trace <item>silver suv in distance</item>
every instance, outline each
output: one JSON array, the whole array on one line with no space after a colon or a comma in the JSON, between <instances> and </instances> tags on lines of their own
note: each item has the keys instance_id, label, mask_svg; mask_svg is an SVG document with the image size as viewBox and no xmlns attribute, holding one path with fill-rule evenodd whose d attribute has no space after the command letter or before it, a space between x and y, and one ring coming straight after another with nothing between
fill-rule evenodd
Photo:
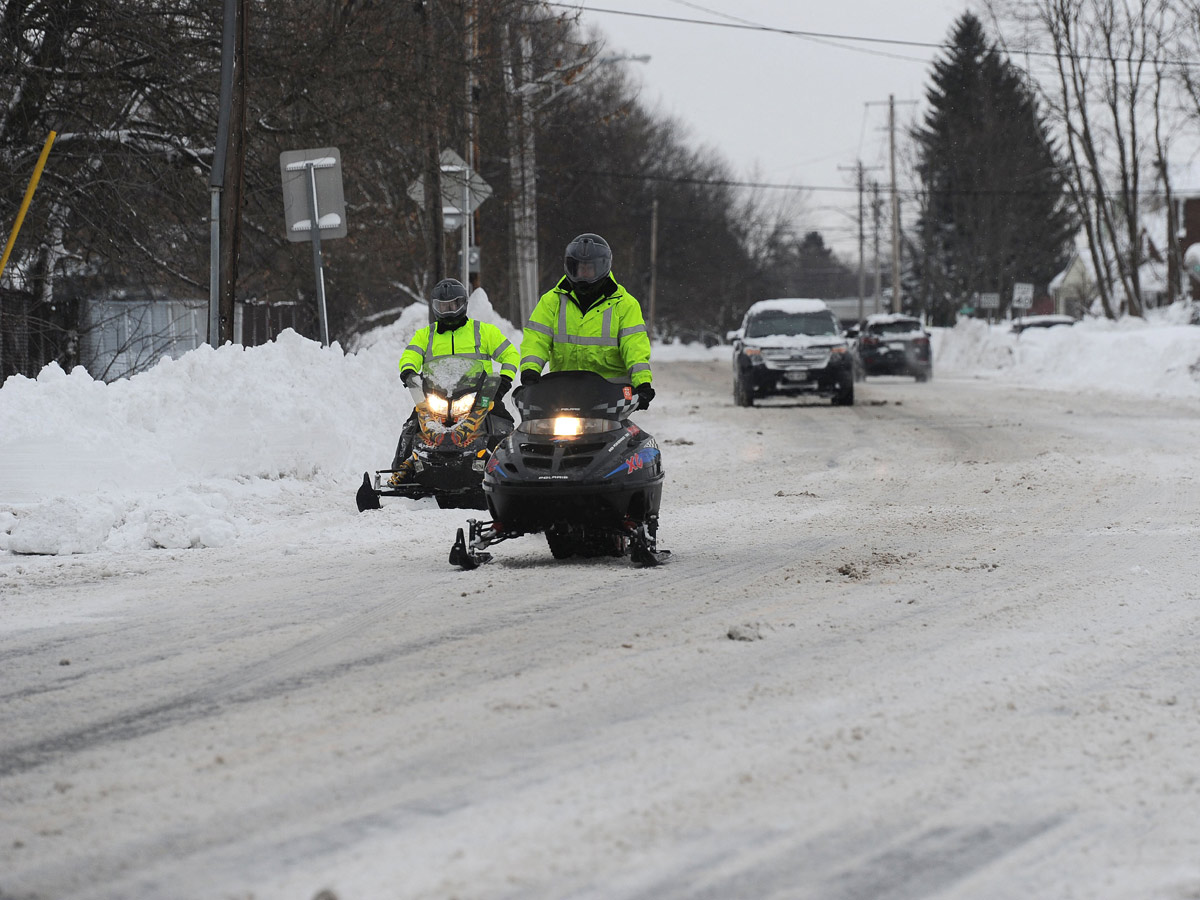
<instances>
[{"instance_id":1,"label":"silver suv in distance","mask_svg":"<svg viewBox=\"0 0 1200 900\"><path fill-rule=\"evenodd\" d=\"M778 395L814 395L831 399L833 405L852 405L854 401L854 368L850 346L837 318L823 301L814 299L782 298L758 301L746 311L740 328L728 334L733 346L734 401L739 406L752 406L755 399Z\"/></svg>"}]
</instances>

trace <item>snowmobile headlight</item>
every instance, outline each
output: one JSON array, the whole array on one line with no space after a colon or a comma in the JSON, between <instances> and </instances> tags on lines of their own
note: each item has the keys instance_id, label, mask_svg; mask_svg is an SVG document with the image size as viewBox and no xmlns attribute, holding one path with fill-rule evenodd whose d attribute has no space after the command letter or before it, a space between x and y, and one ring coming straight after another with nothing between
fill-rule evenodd
<instances>
[{"instance_id":1,"label":"snowmobile headlight","mask_svg":"<svg viewBox=\"0 0 1200 900\"><path fill-rule=\"evenodd\" d=\"M573 437L586 434L596 434L618 429L622 427L619 423L609 419L589 417L580 417L560 415L552 418L542 418L525 421L519 426L519 430L529 434L550 435L557 437Z\"/></svg>"},{"instance_id":2,"label":"snowmobile headlight","mask_svg":"<svg viewBox=\"0 0 1200 900\"><path fill-rule=\"evenodd\" d=\"M457 419L467 414L473 408L477 394L472 393L456 398L450 406L450 413L453 419Z\"/></svg>"},{"instance_id":3,"label":"snowmobile headlight","mask_svg":"<svg viewBox=\"0 0 1200 900\"><path fill-rule=\"evenodd\" d=\"M553 419L553 434L556 436L575 436L583 433L583 420L577 417L563 416L558 416Z\"/></svg>"},{"instance_id":4,"label":"snowmobile headlight","mask_svg":"<svg viewBox=\"0 0 1200 900\"><path fill-rule=\"evenodd\" d=\"M425 399L431 413L439 418L445 415L449 408L449 403L446 398L436 394L427 394Z\"/></svg>"}]
</instances>

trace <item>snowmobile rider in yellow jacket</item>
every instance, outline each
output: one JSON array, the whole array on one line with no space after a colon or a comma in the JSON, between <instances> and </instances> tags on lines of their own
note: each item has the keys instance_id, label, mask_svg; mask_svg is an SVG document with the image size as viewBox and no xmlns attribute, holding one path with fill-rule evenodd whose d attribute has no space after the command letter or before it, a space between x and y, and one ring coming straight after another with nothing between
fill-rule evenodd
<instances>
[{"instance_id":1,"label":"snowmobile rider in yellow jacket","mask_svg":"<svg viewBox=\"0 0 1200 900\"><path fill-rule=\"evenodd\" d=\"M402 380L407 387L417 384L424 367L436 359L449 356L476 360L489 372L493 372L492 362L499 364L500 385L493 400L491 414L512 422L512 416L502 402L516 376L519 360L518 350L495 325L467 318L468 294L463 284L454 278L440 280L434 287L430 301L433 323L416 331L400 358L399 365ZM395 472L411 456L413 443L418 426L415 409L403 427L392 468Z\"/></svg>"},{"instance_id":2,"label":"snowmobile rider in yellow jacket","mask_svg":"<svg viewBox=\"0 0 1200 900\"><path fill-rule=\"evenodd\" d=\"M565 253L565 275L553 288L542 295L524 328L520 359L522 386L540 380L542 368L549 364L549 371L582 370L594 371L611 380L631 383L639 397L638 409L646 409L655 395L650 364L651 344L639 303L612 275L612 252L607 242L597 234L585 233L577 236L568 244Z\"/></svg>"}]
</instances>

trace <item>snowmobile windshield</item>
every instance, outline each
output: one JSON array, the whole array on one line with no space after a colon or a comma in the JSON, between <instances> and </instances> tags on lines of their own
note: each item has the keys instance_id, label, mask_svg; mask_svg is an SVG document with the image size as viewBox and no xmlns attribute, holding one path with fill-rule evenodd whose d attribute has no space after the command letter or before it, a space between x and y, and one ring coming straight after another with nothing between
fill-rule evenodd
<instances>
[{"instance_id":1,"label":"snowmobile windshield","mask_svg":"<svg viewBox=\"0 0 1200 900\"><path fill-rule=\"evenodd\" d=\"M832 312L825 310L806 312L789 312L770 310L752 317L746 325L745 336L749 338L760 338L770 336L836 336L839 332L838 323Z\"/></svg>"},{"instance_id":2,"label":"snowmobile windshield","mask_svg":"<svg viewBox=\"0 0 1200 900\"><path fill-rule=\"evenodd\" d=\"M563 371L548 374L536 383L524 386L514 393L513 398L522 419L521 430L531 433L544 433L567 436L619 428L637 406L637 397L630 385L611 382L595 372L585 371ZM577 423L564 421L573 418Z\"/></svg>"},{"instance_id":3,"label":"snowmobile windshield","mask_svg":"<svg viewBox=\"0 0 1200 900\"><path fill-rule=\"evenodd\" d=\"M423 368L421 383L411 388L415 406L425 409L436 418L449 424L465 416L476 408L489 408L499 383L499 377L487 371L478 360L461 357L450 356L437 358Z\"/></svg>"}]
</instances>

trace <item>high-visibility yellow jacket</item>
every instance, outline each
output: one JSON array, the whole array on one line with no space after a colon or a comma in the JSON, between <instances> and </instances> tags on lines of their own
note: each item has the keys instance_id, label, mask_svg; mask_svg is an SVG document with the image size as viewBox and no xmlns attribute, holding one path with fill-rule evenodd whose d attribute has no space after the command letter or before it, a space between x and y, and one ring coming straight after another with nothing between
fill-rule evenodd
<instances>
[{"instance_id":1,"label":"high-visibility yellow jacket","mask_svg":"<svg viewBox=\"0 0 1200 900\"><path fill-rule=\"evenodd\" d=\"M495 325L468 318L461 327L440 334L434 324L418 329L400 357L399 366L402 375L412 372L420 373L424 366L436 359L449 356L477 360L482 370L493 373L492 361L499 364L501 376L515 380L519 361L518 350Z\"/></svg>"},{"instance_id":2,"label":"high-visibility yellow jacket","mask_svg":"<svg viewBox=\"0 0 1200 900\"><path fill-rule=\"evenodd\" d=\"M564 277L556 286L541 296L524 329L520 358L520 369L541 371L548 363L549 371L576 370L594 371L612 380L625 380L635 386L652 381L650 362L650 340L638 301L614 280L615 290L584 313L572 298L569 281Z\"/></svg>"}]
</instances>

